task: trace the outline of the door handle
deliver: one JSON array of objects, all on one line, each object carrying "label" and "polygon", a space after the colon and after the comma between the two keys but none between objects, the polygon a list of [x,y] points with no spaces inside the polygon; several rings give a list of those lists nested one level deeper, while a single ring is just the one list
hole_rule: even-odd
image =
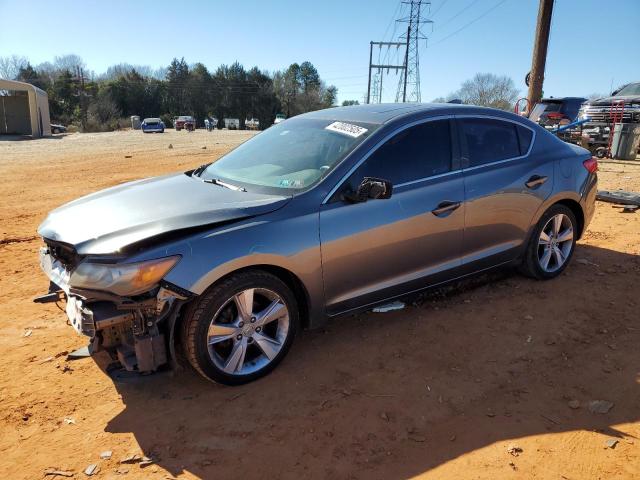
[{"label": "door handle", "polygon": [[434,209],[432,211],[433,214],[440,217],[445,216],[455,210],[461,206],[461,202],[443,201]]},{"label": "door handle", "polygon": [[525,182],[525,186],[530,189],[535,189],[542,185],[543,184],[548,180],[548,177],[546,176],[533,175]]}]

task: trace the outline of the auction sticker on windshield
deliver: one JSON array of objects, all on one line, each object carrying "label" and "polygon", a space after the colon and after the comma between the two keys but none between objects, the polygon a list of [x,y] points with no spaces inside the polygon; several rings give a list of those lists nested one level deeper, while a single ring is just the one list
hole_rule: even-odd
[{"label": "auction sticker on windshield", "polygon": [[341,122],[335,122],[325,127],[325,129],[344,134],[354,138],[356,138],[362,135],[367,132],[367,129],[359,126],[347,123]]}]

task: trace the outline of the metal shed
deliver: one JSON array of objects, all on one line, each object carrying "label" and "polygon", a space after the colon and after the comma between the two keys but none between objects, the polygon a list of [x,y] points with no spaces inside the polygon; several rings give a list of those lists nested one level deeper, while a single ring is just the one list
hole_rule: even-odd
[{"label": "metal shed", "polygon": [[35,138],[51,136],[49,106],[47,93],[31,84],[17,81],[0,79],[0,134],[29,135]]}]

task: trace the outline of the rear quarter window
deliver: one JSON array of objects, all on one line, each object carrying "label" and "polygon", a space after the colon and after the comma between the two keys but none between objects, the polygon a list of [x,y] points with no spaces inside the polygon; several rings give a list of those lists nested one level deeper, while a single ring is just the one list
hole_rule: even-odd
[{"label": "rear quarter window", "polygon": [[516,126],[518,137],[519,145],[519,149],[520,155],[524,155],[528,152],[531,145],[532,140],[533,136],[533,132],[529,129],[521,125]]}]

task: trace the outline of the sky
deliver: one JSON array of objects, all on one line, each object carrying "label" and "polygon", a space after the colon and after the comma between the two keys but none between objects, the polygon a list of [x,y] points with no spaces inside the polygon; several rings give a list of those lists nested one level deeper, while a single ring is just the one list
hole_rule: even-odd
[{"label": "sky", "polygon": [[[351,99],[362,101],[366,92],[370,41],[396,41],[400,31],[407,28],[393,20],[401,16],[400,0],[246,0],[242,1],[202,0],[113,0],[105,1],[83,0],[0,0],[0,57],[14,54],[26,56],[34,65],[64,54],[80,54],[89,69],[99,74],[111,65],[121,63],[149,65],[154,68],[168,65],[173,57],[184,57],[188,63],[203,62],[210,70],[237,60],[247,68],[254,66],[273,71],[307,60],[315,65],[323,80],[338,87],[340,101]],[[526,96],[524,78],[530,67],[538,5],[538,0],[433,0],[425,9],[425,17],[433,19],[433,24],[423,26],[423,33],[429,38],[419,44],[422,101],[429,101],[457,90],[462,82],[481,72],[509,76]],[[594,93],[608,93],[613,86],[640,79],[640,61],[638,33],[640,29],[640,0],[556,0],[552,24],[544,88],[545,96],[587,96]],[[383,101],[394,101],[398,77],[391,73],[383,79]]]}]

